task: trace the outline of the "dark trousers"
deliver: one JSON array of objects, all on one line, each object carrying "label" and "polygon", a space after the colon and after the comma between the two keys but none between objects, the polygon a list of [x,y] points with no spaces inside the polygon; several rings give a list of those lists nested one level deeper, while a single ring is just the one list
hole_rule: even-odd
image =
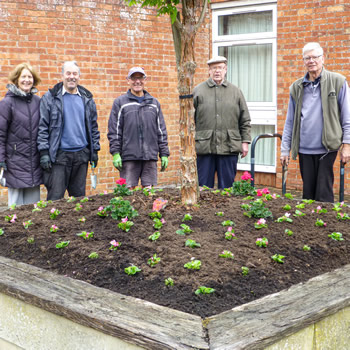
[{"label": "dark trousers", "polygon": [[222,189],[231,187],[234,181],[236,173],[238,157],[237,155],[197,155],[197,164],[198,174],[199,186],[206,186],[210,188],[214,188],[214,182],[215,172],[217,172],[218,182],[218,188]]},{"label": "dark trousers", "polygon": [[56,162],[52,163],[52,167],[50,171],[44,171],[44,184],[47,189],[47,200],[55,200],[63,198],[66,190],[68,190],[68,195],[76,197],[85,196],[86,179],[88,166],[88,162],[90,157],[90,151],[86,148],[81,151],[73,152],[58,151],[57,155]]},{"label": "dark trousers", "polygon": [[333,189],[334,179],[333,166],[338,152],[331,152],[326,154],[312,155],[299,153],[299,160],[300,170],[303,182],[303,199],[311,199],[324,202],[334,202],[334,196]]}]

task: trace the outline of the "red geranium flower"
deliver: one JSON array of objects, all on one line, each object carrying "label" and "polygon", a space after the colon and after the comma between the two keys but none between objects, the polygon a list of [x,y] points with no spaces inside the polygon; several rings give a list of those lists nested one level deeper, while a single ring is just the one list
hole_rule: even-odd
[{"label": "red geranium flower", "polygon": [[120,179],[116,180],[116,184],[121,185],[127,184],[126,183],[126,179],[122,178],[118,178]]}]

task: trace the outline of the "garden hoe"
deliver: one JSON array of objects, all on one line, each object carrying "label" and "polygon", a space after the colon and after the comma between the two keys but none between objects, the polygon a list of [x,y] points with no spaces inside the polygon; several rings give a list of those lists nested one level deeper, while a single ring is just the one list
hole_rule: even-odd
[{"label": "garden hoe", "polygon": [[4,173],[4,169],[2,166],[0,174],[0,185],[4,187],[6,186],[6,179],[3,177]]},{"label": "garden hoe", "polygon": [[95,165],[93,161],[91,164],[91,184],[93,189],[96,189],[97,183],[97,177],[95,173]]}]

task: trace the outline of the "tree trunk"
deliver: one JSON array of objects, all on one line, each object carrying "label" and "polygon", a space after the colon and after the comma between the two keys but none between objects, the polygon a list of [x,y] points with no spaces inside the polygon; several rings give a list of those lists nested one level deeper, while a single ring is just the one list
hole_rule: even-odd
[{"label": "tree trunk", "polygon": [[179,119],[180,133],[180,165],[181,193],[182,203],[188,205],[193,205],[197,203],[199,194],[197,168],[195,146],[195,133],[194,112],[192,91],[193,89],[193,81],[196,65],[194,55],[194,46],[196,31],[194,20],[195,16],[190,15],[193,9],[187,7],[186,15],[183,12],[182,24],[182,28],[179,28],[175,25],[172,26],[175,46],[178,75],[178,88],[180,100],[180,115]]}]

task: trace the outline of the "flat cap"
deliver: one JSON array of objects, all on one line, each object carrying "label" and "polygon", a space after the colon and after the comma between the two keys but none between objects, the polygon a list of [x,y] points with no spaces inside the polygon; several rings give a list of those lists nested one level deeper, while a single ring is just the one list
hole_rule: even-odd
[{"label": "flat cap", "polygon": [[139,67],[133,67],[129,70],[127,78],[129,79],[134,73],[139,73],[143,74],[146,78],[146,75],[143,68]]},{"label": "flat cap", "polygon": [[215,56],[213,57],[209,60],[207,62],[208,65],[215,63],[227,63],[227,59],[223,56]]}]

